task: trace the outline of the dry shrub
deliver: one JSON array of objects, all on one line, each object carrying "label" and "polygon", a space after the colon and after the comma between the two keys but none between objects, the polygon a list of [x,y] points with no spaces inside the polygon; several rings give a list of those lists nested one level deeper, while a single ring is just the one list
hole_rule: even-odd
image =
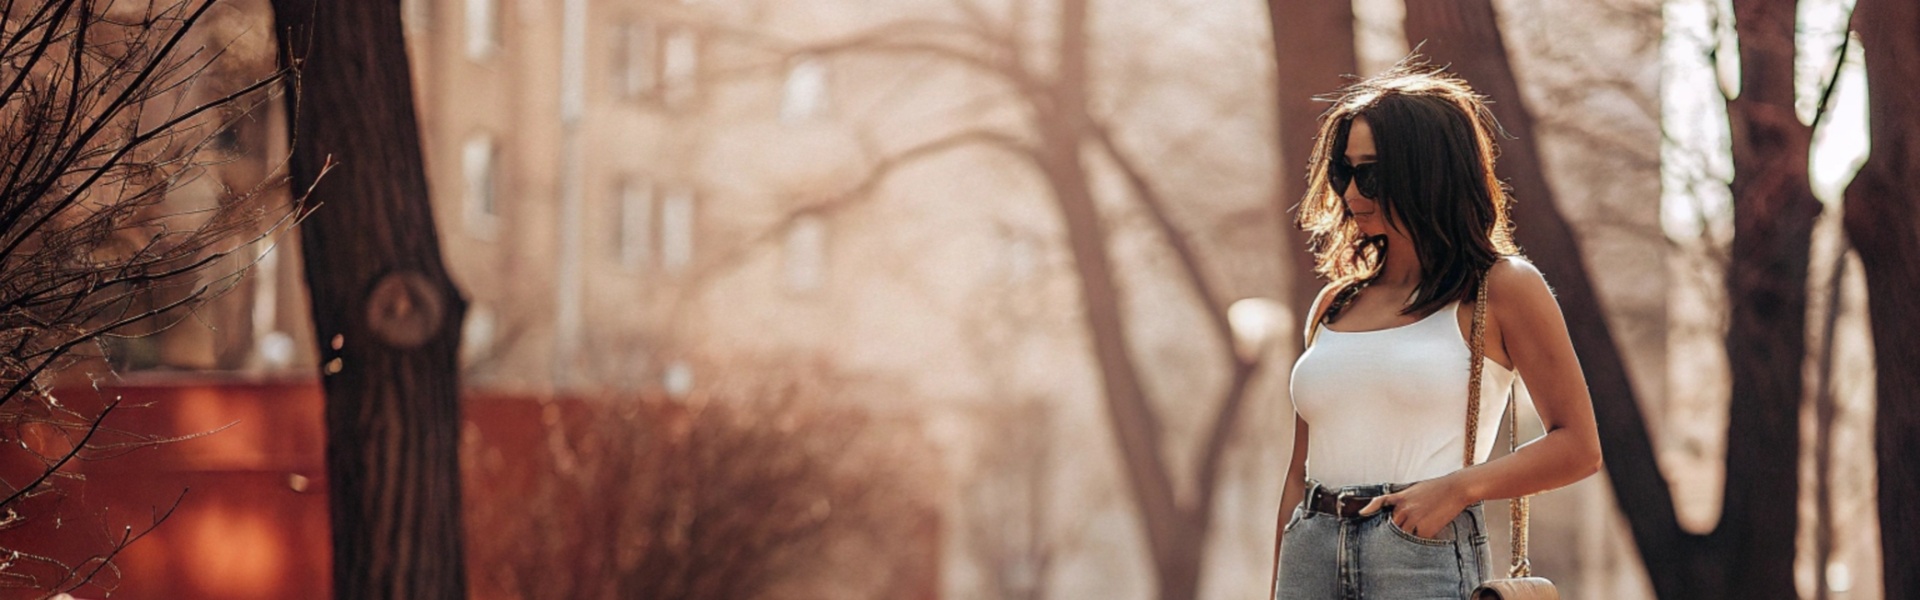
[{"label": "dry shrub", "polygon": [[[754,598],[912,598],[933,596],[938,527],[924,476],[925,448],[913,441],[912,427],[880,420],[858,409],[826,408],[790,393],[767,402],[739,403],[698,396],[682,402],[659,398],[540,403],[540,418],[507,418],[494,429],[543,428],[533,435],[487,430],[485,415],[469,430],[463,454],[467,479],[469,543],[476,592],[490,589],[521,598],[749,599]],[[488,412],[483,403],[470,403],[470,415]]]}]

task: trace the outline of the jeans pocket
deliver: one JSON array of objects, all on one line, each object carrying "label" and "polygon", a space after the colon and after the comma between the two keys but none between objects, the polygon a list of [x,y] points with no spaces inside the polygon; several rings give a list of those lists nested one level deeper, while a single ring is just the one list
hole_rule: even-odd
[{"label": "jeans pocket", "polygon": [[[1385,526],[1397,536],[1414,543],[1429,546],[1451,547],[1454,543],[1453,539],[1430,538],[1418,536],[1405,530],[1393,520],[1393,513],[1390,509],[1379,513],[1380,517],[1385,520]],[[1444,531],[1451,535],[1454,529],[1451,522]]]},{"label": "jeans pocket", "polygon": [[1289,519],[1282,529],[1282,533],[1290,533],[1302,520],[1305,511],[1300,507],[1296,507],[1293,511]]}]

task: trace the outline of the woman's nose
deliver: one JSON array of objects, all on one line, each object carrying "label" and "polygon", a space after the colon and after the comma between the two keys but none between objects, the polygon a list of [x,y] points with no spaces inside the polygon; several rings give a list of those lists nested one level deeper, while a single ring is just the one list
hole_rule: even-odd
[{"label": "woman's nose", "polygon": [[1350,211],[1357,212],[1370,212],[1375,206],[1373,201],[1358,193],[1359,192],[1351,186],[1342,197]]}]

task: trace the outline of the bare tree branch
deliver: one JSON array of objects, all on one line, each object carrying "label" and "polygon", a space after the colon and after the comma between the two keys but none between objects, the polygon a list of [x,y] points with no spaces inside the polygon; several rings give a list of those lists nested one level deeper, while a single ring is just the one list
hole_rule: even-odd
[{"label": "bare tree branch", "polygon": [[[160,330],[194,316],[194,307],[232,287],[246,269],[227,260],[236,249],[267,239],[293,222],[292,205],[269,199],[279,191],[272,176],[256,185],[219,182],[217,195],[183,195],[187,185],[235,160],[209,143],[224,128],[277,93],[284,73],[235,70],[227,42],[208,51],[199,27],[213,0],[181,0],[141,6],[92,0],[50,0],[18,15],[9,1],[0,20],[0,392],[0,439],[23,440],[30,430],[51,445],[9,444],[3,448],[39,465],[38,472],[7,482],[0,530],[53,522],[48,501],[64,497],[66,484],[83,479],[71,470],[72,460],[105,460],[125,452],[203,435],[157,436],[102,424],[122,403],[81,392],[55,395],[50,375],[86,359],[102,358],[106,343],[136,325],[157,324]],[[94,587],[111,591],[98,577],[118,571],[113,562],[119,551],[151,530],[151,526],[103,539],[104,549],[78,561],[37,551],[33,543],[1,549],[0,586],[24,586],[48,592]]]},{"label": "bare tree branch", "polygon": [[1224,352],[1238,362],[1243,362],[1234,351],[1231,327],[1226,314],[1226,304],[1207,281],[1203,260],[1184,232],[1172,219],[1161,196],[1127,153],[1118,146],[1108,128],[1092,119],[1087,131],[1108,155],[1126,179],[1135,196],[1146,209],[1157,230],[1173,252],[1181,266],[1180,273],[1189,291],[1193,293],[1206,313]]},{"label": "bare tree branch", "polygon": [[913,146],[882,158],[854,185],[838,193],[782,215],[776,222],[757,233],[752,234],[715,258],[702,263],[684,287],[683,298],[689,299],[700,296],[710,282],[748,260],[759,250],[770,247],[796,223],[809,216],[830,217],[858,206],[874,198],[874,193],[891,175],[908,166],[954,151],[975,146],[995,148],[1032,160],[1036,151],[1029,143],[1014,135],[990,128],[976,128],[961,131]]}]

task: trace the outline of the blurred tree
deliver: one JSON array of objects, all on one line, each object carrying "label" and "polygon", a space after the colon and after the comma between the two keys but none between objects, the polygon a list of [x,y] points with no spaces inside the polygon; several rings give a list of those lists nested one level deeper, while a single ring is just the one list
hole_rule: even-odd
[{"label": "blurred tree", "polygon": [[347,159],[340,172],[314,191],[300,233],[326,397],[327,460],[334,556],[334,595],[340,598],[465,598],[458,453],[460,436],[456,352],[466,301],[444,271],[425,178],[398,1],[322,2],[310,0],[273,0],[284,63],[297,71],[303,95],[292,109],[293,186],[308,189],[338,155]]},{"label": "blurred tree", "polygon": [[[1207,534],[1214,513],[1212,502],[1231,429],[1244,403],[1246,387],[1260,364],[1235,352],[1225,303],[1215,296],[1189,243],[1172,225],[1158,195],[1102,124],[1093,122],[1088,112],[1088,0],[1062,0],[1055,58],[1058,66],[1035,96],[1032,113],[1039,140],[1033,156],[1059,210],[1076,274],[1085,323],[1099,372],[1111,426],[1123,460],[1123,467],[1147,540],[1159,599],[1184,600],[1197,596]],[[1203,444],[1194,474],[1196,494],[1183,502],[1163,449],[1163,425],[1141,380],[1140,366],[1133,356],[1110,250],[1109,227],[1097,207],[1082,148],[1090,138],[1099,142],[1127,178],[1139,200],[1149,209],[1217,329],[1212,333],[1224,346],[1225,357],[1233,362],[1231,382]]]},{"label": "blurred tree", "polygon": [[1687,582],[1720,575],[1726,586],[1722,596],[1691,592],[1668,597],[1794,598],[1795,538],[1799,521],[1800,408],[1805,393],[1802,365],[1807,355],[1807,293],[1812,232],[1822,207],[1810,188],[1809,160],[1813,129],[1797,117],[1794,78],[1796,3],[1762,0],[1733,1],[1742,84],[1727,105],[1732,136],[1734,233],[1726,281],[1729,312],[1726,346],[1732,381],[1722,516],[1712,533],[1677,549],[1689,560],[1719,564],[1695,565]]},{"label": "blurred tree", "polygon": [[1499,101],[1490,106],[1513,138],[1502,145],[1501,170],[1522,202],[1515,209],[1518,240],[1553,280],[1590,383],[1615,496],[1630,524],[1656,593],[1665,598],[1791,598],[1798,494],[1799,408],[1802,395],[1801,364],[1805,356],[1806,285],[1812,226],[1821,207],[1809,187],[1807,160],[1812,129],[1798,121],[1793,105],[1794,3],[1734,0],[1742,85],[1727,105],[1733,134],[1735,231],[1727,282],[1731,316],[1726,340],[1733,381],[1724,500],[1721,521],[1709,535],[1690,534],[1679,526],[1666,479],[1660,473],[1643,417],[1585,269],[1577,241],[1555,206],[1532,136],[1532,122],[1508,60],[1490,0],[1409,2],[1405,30],[1410,44],[1426,43],[1423,50]]},{"label": "blurred tree", "polygon": [[[972,0],[953,0],[961,20],[907,19],[883,24],[820,43],[796,48],[793,53],[815,56],[854,53],[930,56],[958,65],[1011,91],[1024,118],[1013,130],[989,126],[970,128],[888,155],[849,191],[804,208],[749,244],[773,238],[802,215],[829,215],[866,199],[890,175],[913,163],[960,148],[983,146],[1003,151],[1031,165],[1059,214],[1078,289],[1079,309],[1125,480],[1144,532],[1158,598],[1184,600],[1197,595],[1221,472],[1252,381],[1262,363],[1260,354],[1237,350],[1225,300],[1207,277],[1212,264],[1168,210],[1168,201],[1152,177],[1089,103],[1094,76],[1089,67],[1089,0],[1060,0],[1046,13],[1057,17],[1043,45],[1028,41],[1032,4],[1010,3],[1006,17],[996,17]],[[1165,438],[1165,422],[1143,380],[1143,365],[1136,357],[1114,262],[1111,231],[1113,216],[1101,213],[1090,165],[1111,166],[1173,257],[1173,269],[1208,324],[1206,333],[1227,376],[1225,387],[1206,403],[1198,451],[1174,453]],[[1188,469],[1175,469],[1168,456],[1193,456]]]},{"label": "blurred tree", "polygon": [[[1279,161],[1276,204],[1280,214],[1287,215],[1306,193],[1302,169],[1308,163],[1323,105],[1315,96],[1336,90],[1346,83],[1345,76],[1358,72],[1353,9],[1351,1],[1297,0],[1267,0],[1276,64]],[[1281,221],[1283,255],[1291,258],[1287,302],[1294,315],[1308,315],[1319,287],[1305,233],[1284,217]],[[1294,335],[1286,338],[1297,354],[1302,340]]]},{"label": "blurred tree", "polygon": [[1844,224],[1864,268],[1876,370],[1875,444],[1885,598],[1920,598],[1920,506],[1912,502],[1920,493],[1920,417],[1920,315],[1920,301],[1914,294],[1920,286],[1920,176],[1920,93],[1920,19],[1920,6],[1906,0],[1859,0],[1852,24],[1864,51],[1869,87],[1870,156],[1846,192]]},{"label": "blurred tree", "polygon": [[[63,502],[85,498],[71,487],[84,481],[73,462],[105,459],[172,440],[104,423],[121,402],[103,393],[55,393],[55,375],[73,366],[75,379],[110,377],[102,368],[109,340],[134,335],[133,327],[163,331],[239,280],[246,271],[223,260],[250,243],[260,241],[288,223],[288,206],[272,201],[273,179],[206,195],[188,187],[198,178],[219,178],[218,164],[229,159],[215,140],[275,91],[278,73],[254,73],[229,82],[217,56],[195,41],[213,1],[133,3],[55,0],[8,5],[0,14],[0,486],[0,587],[50,596],[87,587],[110,595],[116,578],[115,555],[161,521],[108,533],[74,525],[100,514],[83,500],[63,528]],[[87,556],[66,556],[45,548],[75,539],[98,540]]]}]

